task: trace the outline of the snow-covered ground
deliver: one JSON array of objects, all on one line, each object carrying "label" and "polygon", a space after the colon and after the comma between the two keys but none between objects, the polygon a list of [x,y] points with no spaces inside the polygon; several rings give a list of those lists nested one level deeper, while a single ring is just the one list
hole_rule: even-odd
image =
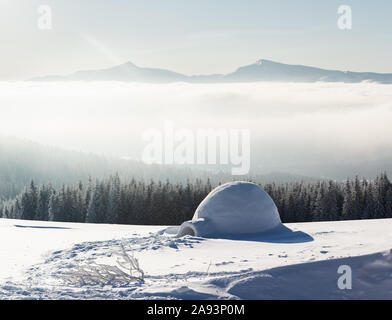
[{"label": "snow-covered ground", "polygon": [[[0,219],[0,299],[222,299],[335,299],[371,298],[392,299],[392,257],[389,253],[392,247],[392,219],[286,224],[288,231],[278,237],[272,235],[261,237],[229,239],[208,239],[187,236],[179,239],[173,235],[178,229],[159,226],[96,225]],[[122,244],[136,257],[145,273],[144,282],[136,282],[104,284],[78,284],[67,281],[71,278],[78,266],[90,265],[95,262],[107,265],[116,265],[117,257],[115,253],[120,250]],[[340,276],[337,269],[342,265],[350,265],[353,273],[352,290],[339,290],[337,283]]]}]

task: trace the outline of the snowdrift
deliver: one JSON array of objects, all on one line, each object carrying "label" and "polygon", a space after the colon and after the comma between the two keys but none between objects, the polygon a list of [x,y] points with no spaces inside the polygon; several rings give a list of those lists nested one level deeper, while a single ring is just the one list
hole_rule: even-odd
[{"label": "snowdrift", "polygon": [[183,223],[179,229],[178,236],[190,235],[204,237],[227,236],[254,234],[259,234],[281,229],[282,225],[278,210],[274,202],[268,194],[256,184],[248,182],[244,182],[238,181],[224,184],[214,189],[202,202],[197,209],[192,220]]}]

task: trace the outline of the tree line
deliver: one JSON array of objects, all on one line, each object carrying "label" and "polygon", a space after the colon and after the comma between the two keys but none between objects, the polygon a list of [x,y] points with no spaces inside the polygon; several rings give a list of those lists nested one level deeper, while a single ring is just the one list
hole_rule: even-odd
[{"label": "tree line", "polygon": [[[106,179],[90,180],[86,183],[79,182],[78,184],[69,186],[65,185],[58,189],[54,188],[49,184],[44,184],[37,186],[33,180],[15,199],[3,201],[0,205],[0,213],[3,218],[10,218],[32,220],[74,222],[132,224],[159,225],[177,225],[186,220],[191,219],[197,207],[200,203],[215,186],[208,179],[204,181],[199,179],[194,181],[171,183],[167,181],[153,181],[147,182],[134,179],[128,182],[122,182],[118,174]],[[259,184],[272,198],[276,204],[283,222],[331,221],[338,220],[392,218],[392,185],[385,173],[379,175],[373,180],[354,178],[344,182],[330,181],[275,183]]]}]

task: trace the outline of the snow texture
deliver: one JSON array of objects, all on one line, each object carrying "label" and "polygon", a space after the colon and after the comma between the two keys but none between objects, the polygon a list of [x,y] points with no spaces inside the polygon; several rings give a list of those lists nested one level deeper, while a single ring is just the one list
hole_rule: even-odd
[{"label": "snow texture", "polygon": [[[178,227],[87,224],[0,219],[0,299],[392,299],[392,255],[390,251],[392,240],[392,219],[304,223],[294,223],[281,226],[291,230],[291,234],[251,235],[228,239],[204,238],[190,236],[176,237]],[[340,290],[337,284],[339,277],[338,269],[342,264],[352,267],[352,290]],[[133,276],[138,277],[137,268],[143,274],[136,282]],[[131,263],[131,268],[122,262],[123,258]],[[96,270],[100,273],[97,279]],[[127,273],[121,272],[116,266]]]},{"label": "snow texture", "polygon": [[257,185],[253,183],[237,181],[224,184],[214,189],[210,193],[202,202],[197,209],[192,220],[183,223],[179,231],[178,236],[190,235],[203,237],[232,236],[250,234],[258,234],[275,231],[279,232],[282,228],[281,220],[275,203],[267,193]]}]

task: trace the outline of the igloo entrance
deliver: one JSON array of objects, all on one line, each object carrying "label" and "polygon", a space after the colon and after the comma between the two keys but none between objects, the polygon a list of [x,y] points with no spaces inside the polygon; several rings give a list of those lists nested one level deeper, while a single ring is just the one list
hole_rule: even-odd
[{"label": "igloo entrance", "polygon": [[181,229],[178,235],[180,237],[188,235],[192,236],[196,236],[196,233],[194,229],[189,226],[186,226],[182,228]]}]

